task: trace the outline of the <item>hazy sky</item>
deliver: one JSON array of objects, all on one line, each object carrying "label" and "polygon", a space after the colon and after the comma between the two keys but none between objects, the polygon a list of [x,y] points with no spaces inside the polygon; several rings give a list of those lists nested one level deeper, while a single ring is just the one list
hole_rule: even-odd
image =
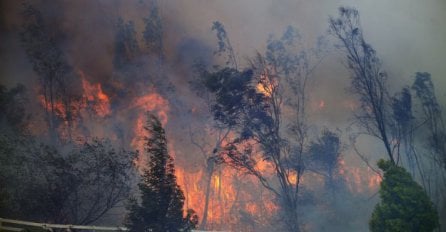
[{"label": "hazy sky", "polygon": [[[297,0],[165,0],[160,2],[166,30],[171,44],[167,49],[174,49],[175,44],[186,38],[195,38],[206,43],[211,47],[215,47],[215,35],[209,30],[213,21],[218,20],[224,23],[240,60],[252,55],[257,50],[263,50],[269,34],[280,35],[287,25],[292,25],[298,28],[309,47],[317,36],[326,34],[329,15],[336,16],[338,6],[353,6],[359,10],[366,38],[378,52],[393,79],[412,78],[415,71],[426,71],[431,73],[435,81],[439,98],[445,98],[444,92],[440,86],[446,86],[445,44],[446,36],[446,0],[428,0],[424,1],[410,0],[369,0],[365,1],[353,0],[334,1],[330,0],[305,1]],[[110,68],[110,62],[102,58],[112,49],[113,35],[112,29],[117,16],[121,16],[125,19],[134,20],[137,26],[142,27],[142,18],[147,15],[147,5],[138,0],[121,1],[115,0],[89,1],[85,0],[73,1],[40,1],[33,1],[37,6],[40,2],[50,11],[54,11],[52,16],[60,21],[62,26],[68,33],[67,51],[83,58],[79,62],[102,66],[104,70]],[[1,0],[2,12],[1,17],[0,56],[2,60],[0,75],[2,83],[13,83],[15,78],[23,80],[23,76],[33,75],[18,41],[17,32],[20,25],[20,1]],[[347,75],[338,56],[331,56],[319,72],[324,73]],[[82,45],[87,49],[76,49]]]},{"label": "hazy sky", "polygon": [[446,49],[445,41],[446,37],[446,0],[429,0],[425,1],[409,0],[377,0],[361,1],[357,0],[343,1],[322,0],[314,1],[282,0],[271,1],[261,0],[224,1],[220,0],[190,0],[188,1],[167,1],[175,14],[190,32],[199,34],[203,37],[213,37],[208,30],[210,23],[217,19],[224,23],[238,51],[252,52],[256,49],[261,49],[264,45],[269,33],[281,33],[287,25],[293,25],[298,28],[305,38],[313,38],[326,32],[329,15],[336,16],[338,6],[353,6],[359,10],[366,38],[375,48],[380,56],[389,68],[389,72],[394,73],[396,77],[401,78],[412,75],[417,71],[430,71],[438,84],[445,85],[446,81],[443,77],[446,73],[445,59]]},{"label": "hazy sky", "polygon": [[[338,6],[352,6],[359,10],[366,40],[376,49],[392,81],[398,89],[403,85],[410,85],[416,71],[430,72],[436,85],[437,96],[444,106],[446,99],[444,88],[446,84],[445,46],[446,36],[446,0],[440,0],[372,0],[363,1],[355,0],[345,0],[341,1],[325,0],[306,1],[298,0],[166,0],[159,1],[165,29],[166,51],[175,55],[180,44],[189,39],[193,39],[211,50],[216,48],[215,34],[210,29],[213,21],[218,20],[224,24],[241,63],[257,51],[263,51],[269,34],[280,36],[286,26],[291,25],[298,29],[308,47],[312,46],[318,36],[327,34],[329,15],[336,17]],[[75,66],[89,71],[89,78],[93,81],[103,81],[109,78],[112,67],[113,45],[115,25],[117,17],[122,17],[126,20],[133,20],[139,32],[143,30],[143,18],[148,15],[148,3],[140,0],[100,0],[96,1],[84,0],[62,0],[56,1],[36,0],[31,2],[39,7],[47,18],[67,34],[63,45],[69,60]],[[19,40],[21,1],[1,1],[0,46],[0,83],[11,85],[19,81],[28,83],[36,78],[20,44]],[[345,118],[344,112],[338,109],[341,101],[347,97],[345,90],[349,84],[349,75],[342,63],[345,59],[340,51],[333,49],[315,72],[313,86],[314,101],[318,102],[322,100],[326,102],[326,111],[320,113],[321,120],[332,120],[327,123],[337,123],[338,119]],[[180,74],[172,77],[180,83],[187,79]],[[182,54],[184,62],[188,62],[188,54]],[[335,41],[333,37],[328,36],[331,44]]]}]

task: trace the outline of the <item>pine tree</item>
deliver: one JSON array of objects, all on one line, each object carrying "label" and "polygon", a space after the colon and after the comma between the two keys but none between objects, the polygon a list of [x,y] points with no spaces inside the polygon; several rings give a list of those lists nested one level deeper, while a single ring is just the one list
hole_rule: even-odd
[{"label": "pine tree", "polygon": [[369,223],[370,231],[374,232],[401,231],[421,231],[426,232],[433,231],[439,226],[438,214],[429,198],[420,185],[415,182],[410,175],[404,168],[396,166],[389,161],[379,160],[378,167],[384,171],[384,176],[379,193],[380,193],[381,201],[375,208]]},{"label": "pine tree", "polygon": [[147,113],[147,123],[145,129],[149,135],[146,139],[145,150],[149,160],[147,166],[142,176],[142,182],[138,185],[141,195],[141,199],[140,203],[135,199],[130,199],[129,210],[130,212],[127,217],[126,225],[133,231],[137,232],[146,231],[161,232],[186,231],[196,227],[197,222],[196,217],[190,215],[190,210],[184,219],[183,216],[184,194],[176,182],[175,169],[173,159],[168,153],[167,148],[167,141],[165,136],[165,132],[159,120],[154,115]]}]

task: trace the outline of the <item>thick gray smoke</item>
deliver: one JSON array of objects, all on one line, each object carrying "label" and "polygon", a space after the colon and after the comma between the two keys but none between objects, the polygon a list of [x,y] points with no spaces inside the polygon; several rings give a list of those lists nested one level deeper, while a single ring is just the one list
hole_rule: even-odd
[{"label": "thick gray smoke", "polygon": [[[360,12],[362,26],[367,40],[377,51],[392,81],[390,90],[398,90],[403,86],[412,84],[415,72],[431,72],[440,104],[446,105],[446,68],[444,64],[446,31],[446,0],[419,1],[415,0],[384,0],[366,1],[348,0],[336,1],[328,0],[316,1],[294,0],[251,0],[235,1],[213,0],[160,0],[159,4],[164,30],[164,49],[166,57],[165,73],[168,78],[161,86],[154,79],[142,85],[127,79],[126,84],[134,89],[124,96],[116,92],[117,87],[113,85],[113,59],[115,52],[115,35],[118,18],[134,22],[139,44],[143,47],[142,34],[144,27],[144,20],[149,14],[151,1],[137,0],[81,0],[77,1],[61,0],[35,0],[29,2],[41,11],[48,26],[56,31],[62,31],[63,35],[58,40],[58,44],[63,50],[70,64],[77,70],[82,70],[90,84],[101,84],[105,94],[110,96],[112,111],[128,110],[129,113],[107,118],[106,123],[98,124],[90,123],[90,130],[100,131],[99,134],[116,133],[116,127],[125,128],[118,137],[123,139],[126,146],[130,146],[138,111],[124,107],[126,103],[131,104],[139,97],[151,93],[154,88],[168,103],[168,136],[173,142],[176,160],[192,170],[204,162],[196,148],[190,144],[190,125],[198,125],[209,117],[201,99],[191,90],[189,83],[194,77],[191,67],[197,58],[207,61],[209,66],[213,64],[213,53],[217,48],[217,41],[211,27],[215,20],[224,24],[241,66],[246,65],[247,58],[265,50],[266,42],[270,35],[280,36],[288,25],[296,27],[302,36],[304,46],[308,48],[315,46],[318,37],[325,36],[329,48],[323,60],[311,77],[309,111],[316,135],[324,127],[337,128],[344,133],[344,143],[348,144],[348,130],[356,100],[347,90],[350,80],[342,52],[332,45],[337,42],[327,34],[329,16],[336,16],[338,6],[353,6]],[[0,84],[11,87],[18,83],[24,83],[32,94],[36,94],[37,77],[20,43],[22,1],[2,1],[0,7]],[[338,229],[357,231],[367,227],[367,221],[377,197],[368,200],[369,195],[359,199],[367,202],[360,209],[354,208],[355,214],[362,213],[358,220]],[[368,141],[359,143],[361,151],[371,155],[372,162],[382,156],[382,146]],[[350,149],[345,149],[344,156],[348,164],[360,168],[367,168]],[[316,230],[330,231],[331,221],[321,221]],[[337,205],[345,214],[358,202]],[[309,222],[319,217],[313,208],[306,217]],[[144,72],[153,73],[154,66],[140,68]],[[339,198],[339,202],[347,202],[352,199]],[[136,90],[140,85],[147,89]],[[151,59],[142,56],[140,60]]]},{"label": "thick gray smoke", "polygon": [[[253,0],[232,2],[220,1],[176,1],[170,0],[160,2],[160,9],[164,21],[165,39],[165,49],[168,57],[183,67],[192,64],[195,55],[212,55],[205,49],[212,51],[216,46],[215,35],[209,30],[213,21],[220,21],[225,25],[239,60],[243,62],[255,52],[264,50],[266,41],[271,34],[279,36],[288,25],[296,26],[304,39],[305,43],[308,47],[313,46],[318,36],[326,35],[328,16],[337,14],[337,8],[342,5],[353,6],[359,10],[366,38],[378,52],[397,87],[402,82],[411,82],[416,71],[430,71],[438,89],[446,85],[446,81],[442,77],[446,72],[442,59],[446,49],[443,42],[446,35],[446,29],[441,25],[445,20],[446,3],[440,0],[421,3],[417,1],[368,2],[348,1],[327,1],[317,2],[284,0],[276,1],[261,1]],[[139,33],[143,30],[143,18],[148,16],[150,4],[144,1],[57,1],[53,2],[41,1],[31,1],[42,10],[50,26],[62,30],[65,35],[61,42],[72,64],[85,71],[92,82],[107,82],[111,76],[114,50],[114,33],[118,16],[134,22]],[[1,28],[1,82],[11,85],[15,82],[36,79],[20,45],[18,33],[21,23],[21,1],[3,1]],[[325,100],[327,119],[339,121],[346,117],[337,109],[345,96],[345,89],[348,85],[348,74],[342,64],[342,56],[333,48],[332,51],[315,73],[315,99]],[[171,78],[181,88],[188,88],[184,83],[191,77],[179,75]]]}]

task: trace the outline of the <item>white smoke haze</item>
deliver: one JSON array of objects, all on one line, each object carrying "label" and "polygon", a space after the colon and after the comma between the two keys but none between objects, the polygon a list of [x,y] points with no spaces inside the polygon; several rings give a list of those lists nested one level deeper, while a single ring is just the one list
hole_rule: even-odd
[{"label": "white smoke haze", "polygon": [[[351,6],[359,11],[365,39],[373,46],[382,60],[391,80],[389,88],[392,93],[413,83],[415,72],[427,72],[431,73],[438,99],[442,107],[446,106],[446,67],[445,63],[446,45],[446,0],[414,0],[342,0],[338,1],[326,0],[315,1],[295,0],[244,0],[240,1],[220,0],[160,0],[159,5],[164,31],[163,43],[166,56],[165,72],[168,78],[160,85],[148,75],[154,73],[153,66],[147,65],[138,70],[137,77],[145,80],[143,84],[127,78],[122,89],[115,86],[113,64],[116,24],[119,16],[126,22],[133,21],[140,47],[145,47],[141,37],[144,30],[144,20],[149,14],[151,1],[137,0],[56,0],[34,0],[29,2],[41,11],[48,26],[65,34],[58,41],[73,69],[82,71],[86,80],[92,85],[100,85],[104,94],[109,97],[111,113],[105,117],[93,120],[85,120],[84,126],[91,137],[108,135],[127,148],[134,148],[136,125],[140,115],[146,110],[155,110],[163,122],[163,114],[167,115],[165,122],[170,150],[181,172],[186,171],[181,182],[193,179],[202,171],[205,161],[197,147],[191,144],[191,130],[205,142],[214,142],[210,135],[206,140],[211,125],[205,102],[192,91],[189,82],[195,77],[191,67],[198,57],[212,65],[218,61],[212,56],[217,47],[216,34],[210,30],[214,20],[223,23],[241,66],[246,66],[248,58],[265,51],[266,42],[270,35],[280,37],[288,25],[294,26],[300,32],[305,49],[315,47],[318,37],[324,36],[329,48],[323,59],[310,78],[310,97],[308,108],[310,116],[312,136],[319,135],[320,130],[326,128],[339,131],[344,145],[343,158],[349,173],[345,175],[346,181],[353,182],[346,189],[335,196],[324,195],[315,177],[310,175],[304,178],[318,206],[310,204],[303,206],[304,227],[311,231],[365,231],[374,205],[378,202],[377,186],[369,187],[373,173],[351,148],[349,134],[358,131],[352,124],[353,112],[357,106],[357,98],[347,91],[350,84],[350,75],[346,67],[344,54],[332,45],[338,42],[327,33],[329,16],[336,17],[340,6]],[[38,78],[31,65],[20,42],[22,1],[1,0],[0,5],[0,84],[11,87],[21,82],[26,85],[31,97],[32,112],[43,117],[43,111],[35,97],[37,93]],[[384,149],[379,142],[367,137],[361,137],[357,143],[358,149],[369,158],[373,166],[379,158],[385,158]],[[256,230],[251,225],[262,224],[262,229],[271,228],[258,222],[269,214],[264,212],[258,218],[242,220],[244,213],[240,207],[233,217],[223,214],[227,223],[233,223],[236,217],[246,230]],[[265,197],[256,182],[246,182],[240,193],[246,199],[250,199],[248,188],[252,187],[252,193]],[[222,181],[232,180],[233,176],[248,178],[231,170],[231,177],[219,177],[214,198]],[[154,97],[137,106],[135,102],[147,95]],[[335,206],[330,208],[325,198],[334,197]],[[161,96],[163,100],[148,106],[157,95]],[[215,229],[228,229],[220,224],[215,220]],[[144,62],[153,58],[144,54],[140,59]],[[116,89],[128,91],[124,96],[117,94]],[[120,209],[112,214],[123,218]],[[277,219],[272,217],[270,222],[273,226]],[[235,188],[239,182],[227,184]],[[224,172],[229,169],[219,168]],[[228,203],[232,196],[227,196]]]}]

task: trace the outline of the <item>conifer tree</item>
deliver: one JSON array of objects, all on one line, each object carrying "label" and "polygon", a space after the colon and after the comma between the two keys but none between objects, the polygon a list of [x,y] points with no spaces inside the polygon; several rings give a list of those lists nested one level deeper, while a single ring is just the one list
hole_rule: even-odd
[{"label": "conifer tree", "polygon": [[139,232],[143,231],[164,232],[187,231],[195,227],[198,221],[194,212],[189,210],[187,216],[183,217],[184,194],[176,182],[175,170],[173,159],[168,153],[167,148],[167,141],[165,136],[165,132],[159,120],[153,115],[148,113],[145,129],[149,136],[145,138],[145,152],[148,157],[147,167],[142,176],[142,182],[138,185],[141,195],[141,200],[131,199],[129,206],[130,213],[127,217],[127,225],[131,231]]}]

